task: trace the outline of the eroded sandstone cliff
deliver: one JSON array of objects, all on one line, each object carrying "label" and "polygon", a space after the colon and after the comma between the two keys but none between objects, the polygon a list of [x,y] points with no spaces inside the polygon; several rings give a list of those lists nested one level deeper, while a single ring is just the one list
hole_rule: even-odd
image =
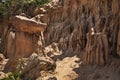
[{"label": "eroded sandstone cliff", "polygon": [[65,52],[69,50],[81,54],[83,51],[83,61],[87,64],[105,64],[110,62],[111,58],[110,56],[113,56],[120,57],[120,49],[119,51],[120,46],[119,43],[120,43],[119,39],[120,35],[119,36],[120,28],[120,1],[118,0],[74,0],[61,0],[58,2],[56,2],[57,6],[55,6],[49,10],[47,14],[48,16],[47,20],[48,26],[46,31],[45,32],[45,39],[46,45],[52,43],[50,42],[55,42],[59,44],[59,48],[63,50]]},{"label": "eroded sandstone cliff", "polygon": [[[0,50],[5,56],[14,55],[18,58],[22,58],[20,57],[23,56],[27,55],[26,50],[29,52],[28,54],[30,55],[34,52],[32,47],[29,46],[36,44],[38,44],[36,45],[42,44],[41,48],[44,51],[40,52],[35,52],[40,54],[44,53],[49,57],[53,58],[56,61],[57,59],[61,59],[61,61],[57,61],[56,63],[58,63],[60,68],[61,67],[59,62],[63,63],[64,59],[69,60],[64,62],[68,63],[67,62],[72,59],[70,57],[76,56],[80,59],[80,63],[88,65],[88,64],[107,65],[111,64],[110,65],[108,72],[109,74],[109,69],[113,68],[117,68],[119,70],[117,70],[119,73],[120,69],[120,19],[120,0],[51,0],[53,1],[49,4],[44,5],[39,8],[37,8],[33,11],[32,16],[34,15],[35,16],[30,19],[34,19],[36,22],[40,22],[48,24],[45,31],[42,35],[41,39],[39,39],[40,41],[43,40],[41,44],[38,40],[38,37],[34,37],[39,34],[38,33],[40,34],[41,30],[34,27],[34,26],[31,22],[30,24],[24,21],[20,21],[24,24],[17,23],[13,23],[16,22],[16,18],[12,23],[15,27],[15,31],[20,34],[16,38],[16,40],[20,41],[20,43],[18,42],[16,47],[14,48],[17,48],[18,52],[12,53],[10,52],[14,49],[10,47],[8,47],[15,43],[11,40],[11,36],[7,35],[11,33],[9,32],[9,28],[10,27],[5,24],[7,27],[2,31],[0,31],[5,33],[2,35],[0,35],[2,38],[1,50]],[[53,56],[54,52],[60,55],[55,55]],[[89,68],[93,70],[97,67],[95,67]],[[19,39],[20,37],[24,39],[21,43],[22,40]],[[98,70],[99,72],[99,68],[95,70],[97,71]],[[30,34],[26,35],[26,32]],[[9,45],[8,41],[11,41]],[[31,28],[31,23],[32,25],[33,28]],[[7,49],[9,53],[11,54],[7,53]],[[26,49],[25,51],[24,49],[25,47]],[[85,78],[82,80],[85,80],[86,76]],[[35,48],[37,47],[32,46]],[[21,33],[19,31],[20,29]],[[105,69],[107,69],[106,66]],[[21,44],[24,43],[26,44]],[[72,64],[67,64],[70,65]],[[103,70],[104,72],[104,67]],[[72,79],[67,79],[70,80]]]}]

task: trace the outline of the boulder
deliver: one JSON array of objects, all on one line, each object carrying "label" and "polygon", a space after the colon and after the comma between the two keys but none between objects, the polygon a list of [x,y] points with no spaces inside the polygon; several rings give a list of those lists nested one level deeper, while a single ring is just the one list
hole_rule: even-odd
[{"label": "boulder", "polygon": [[[4,58],[6,57],[2,54],[0,54],[0,73],[4,70],[4,66],[5,66],[8,60]],[[2,75],[1,73],[0,75]]]},{"label": "boulder", "polygon": [[3,54],[0,54],[0,62],[3,62],[5,58]]},{"label": "boulder", "polygon": [[26,64],[27,64],[23,69],[22,71],[23,77],[25,80],[29,79],[30,80],[34,80],[38,78],[39,77],[43,77],[43,75],[43,74],[47,74],[45,75],[44,76],[50,75],[49,74],[53,72],[54,72],[55,68],[56,70],[56,65],[54,61],[50,58],[46,57],[48,58],[44,57],[41,57],[34,53],[34,54],[31,55],[28,60]]}]

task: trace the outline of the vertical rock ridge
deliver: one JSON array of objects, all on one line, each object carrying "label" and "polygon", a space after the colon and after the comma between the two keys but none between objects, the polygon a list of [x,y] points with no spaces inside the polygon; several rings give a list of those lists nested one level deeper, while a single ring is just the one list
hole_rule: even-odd
[{"label": "vertical rock ridge", "polygon": [[[59,0],[59,2],[61,2],[60,7],[56,9],[52,9],[51,7],[51,13],[48,13],[48,18],[50,18],[48,22],[49,24],[46,31],[45,32],[45,37],[46,45],[50,44],[52,42],[56,42],[58,43],[60,48],[65,51],[70,50],[76,51],[77,49],[79,54],[80,53],[79,51],[84,51],[84,60],[86,64],[104,64],[108,63],[111,55],[120,55],[119,48],[119,36],[120,28],[119,30],[120,21],[119,23],[120,13],[119,7],[120,5],[120,1],[118,0],[90,0],[92,1],[84,0]],[[91,31],[91,29],[94,29],[94,31]]]}]

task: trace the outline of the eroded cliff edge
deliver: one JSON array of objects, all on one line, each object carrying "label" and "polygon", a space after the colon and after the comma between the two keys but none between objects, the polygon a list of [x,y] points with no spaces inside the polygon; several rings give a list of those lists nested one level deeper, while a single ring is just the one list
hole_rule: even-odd
[{"label": "eroded cliff edge", "polygon": [[96,64],[105,64],[110,62],[111,60],[111,56],[118,57],[120,57],[120,39],[119,41],[120,35],[120,1],[118,0],[90,0],[92,1],[84,0],[60,0],[54,8],[49,11],[48,12],[48,21],[47,19],[48,26],[46,31],[44,35],[45,35],[45,39],[46,45],[52,43],[50,42],[55,42],[59,44],[59,48],[63,50],[63,53],[69,51],[77,52],[77,53],[81,54],[83,53],[85,63]]}]

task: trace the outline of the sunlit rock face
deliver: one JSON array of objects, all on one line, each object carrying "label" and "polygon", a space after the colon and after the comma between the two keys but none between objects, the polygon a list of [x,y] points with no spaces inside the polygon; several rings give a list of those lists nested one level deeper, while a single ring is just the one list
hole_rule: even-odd
[{"label": "sunlit rock face", "polygon": [[[14,16],[16,17],[12,17],[9,22],[9,27],[10,27],[8,35],[7,54],[9,55],[6,55],[10,58],[15,56],[15,58],[21,58],[30,56],[37,48],[38,41],[39,39],[39,35],[40,33],[45,31],[46,25],[45,23],[41,23],[23,16]],[[38,35],[38,36],[36,35],[37,33]]]},{"label": "sunlit rock face", "polygon": [[[45,31],[46,27],[46,24],[45,23],[41,23],[23,16],[14,16],[16,17],[12,17],[9,22],[9,27],[10,27],[8,31],[7,38],[7,44],[6,48],[7,47],[6,51],[7,55],[6,53],[7,58],[9,58],[10,59],[6,65],[5,68],[6,71],[12,71],[16,70],[17,66],[19,63],[19,61],[18,60],[22,58],[26,58],[30,56],[32,53],[37,52],[38,47],[39,45],[38,46],[39,37],[43,37],[40,34]],[[42,44],[41,45],[42,47]]]}]

